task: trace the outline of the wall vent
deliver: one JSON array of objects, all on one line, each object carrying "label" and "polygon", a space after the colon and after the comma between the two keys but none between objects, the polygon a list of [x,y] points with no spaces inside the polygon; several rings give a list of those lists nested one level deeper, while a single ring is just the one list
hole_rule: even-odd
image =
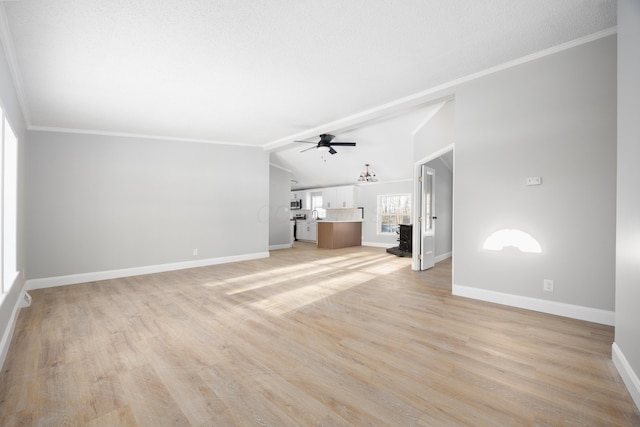
[{"label": "wall vent", "polygon": [[21,307],[28,307],[31,305],[32,297],[26,291],[23,296]]}]

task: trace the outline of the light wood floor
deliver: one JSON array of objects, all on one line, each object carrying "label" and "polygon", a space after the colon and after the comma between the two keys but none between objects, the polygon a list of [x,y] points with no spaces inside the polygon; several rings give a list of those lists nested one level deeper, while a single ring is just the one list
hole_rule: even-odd
[{"label": "light wood floor", "polygon": [[299,242],[294,249],[276,251],[267,259],[34,291],[32,307],[21,310],[10,351],[0,378],[0,426],[32,425],[147,426],[300,426],[323,425],[352,426],[455,426],[639,426],[640,416],[611,361],[613,328],[451,296],[451,263],[446,260],[427,272],[411,272],[409,259],[394,257],[378,247],[323,250]]}]

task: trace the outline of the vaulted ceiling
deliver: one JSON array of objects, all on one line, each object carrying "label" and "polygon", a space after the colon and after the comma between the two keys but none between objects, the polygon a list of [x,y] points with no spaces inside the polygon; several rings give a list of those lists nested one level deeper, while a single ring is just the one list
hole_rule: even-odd
[{"label": "vaulted ceiling", "polygon": [[[340,131],[340,138],[357,137],[352,133],[365,126],[357,119],[384,105],[511,60],[616,26],[616,0],[546,0],[524,1],[502,0],[356,0],[273,0],[20,0],[0,2],[0,33],[29,128],[137,135],[260,146],[270,150],[292,152],[277,159],[285,167],[295,165],[300,151],[289,145],[294,139],[314,138],[318,133]],[[356,150],[364,150],[367,141],[361,138]],[[361,154],[359,163],[372,160]],[[339,152],[344,155],[355,150],[346,148]],[[389,138],[384,138],[384,147],[389,148]]]}]

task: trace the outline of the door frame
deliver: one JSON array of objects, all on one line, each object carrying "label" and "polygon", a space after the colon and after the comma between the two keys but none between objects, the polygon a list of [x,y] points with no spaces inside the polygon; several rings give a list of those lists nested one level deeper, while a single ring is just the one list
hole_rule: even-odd
[{"label": "door frame", "polygon": [[[420,185],[421,189],[420,194],[420,216],[416,224],[420,229],[420,245],[418,250],[418,254],[420,263],[420,270],[426,270],[435,266],[435,242],[436,230],[435,223],[436,191],[437,179],[435,169],[424,164],[421,167]],[[427,230],[425,223],[431,224]]]},{"label": "door frame", "polygon": [[[453,185],[454,199],[452,209],[452,217],[454,217],[455,207],[455,144],[450,144],[419,160],[414,163],[413,194],[413,199],[412,216],[414,224],[419,224],[418,218],[422,215],[421,188],[420,177],[422,166],[431,161],[438,158],[449,151],[454,151]],[[421,266],[419,255],[420,255],[422,242],[421,235],[421,226],[414,226],[412,230],[412,245],[413,249],[412,260],[412,270],[419,271]],[[455,229],[453,218],[452,219],[452,258],[454,253],[453,237]]]}]

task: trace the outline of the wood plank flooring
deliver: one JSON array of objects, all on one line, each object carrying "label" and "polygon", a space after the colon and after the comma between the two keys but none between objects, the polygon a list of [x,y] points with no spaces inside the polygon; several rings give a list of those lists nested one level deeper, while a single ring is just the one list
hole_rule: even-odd
[{"label": "wood plank flooring", "polygon": [[451,296],[451,260],[447,260],[426,272],[411,272],[409,259],[395,257],[378,248],[317,249],[311,244],[297,242],[295,248],[271,252],[271,258],[244,262],[32,291],[33,305],[21,311],[7,360],[0,377],[0,426],[34,425],[41,426],[312,426],[640,426],[640,416],[610,359],[614,328]]}]

